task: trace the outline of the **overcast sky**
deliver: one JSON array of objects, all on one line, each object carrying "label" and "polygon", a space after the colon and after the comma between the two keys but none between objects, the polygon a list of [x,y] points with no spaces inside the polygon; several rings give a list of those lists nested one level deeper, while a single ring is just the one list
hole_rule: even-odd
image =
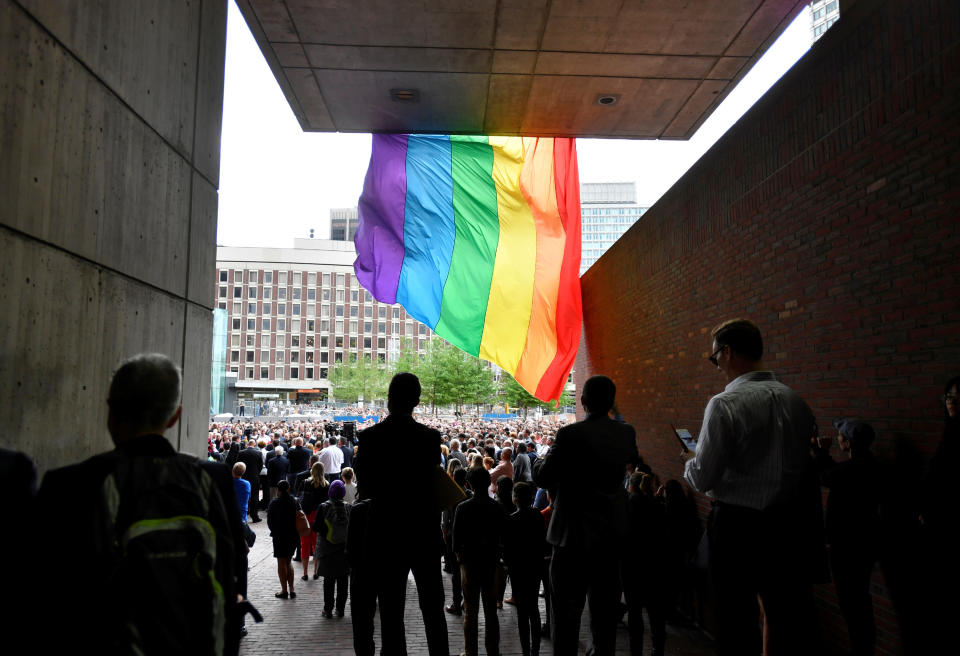
[{"label": "overcast sky", "polygon": [[[229,4],[224,98],[217,244],[229,246],[291,247],[295,237],[306,237],[313,227],[318,238],[329,238],[329,208],[356,206],[369,159],[371,138],[368,134],[303,133],[233,0]],[[577,144],[581,182],[636,181],[639,203],[651,206],[745,111],[809,49],[811,42],[810,13],[805,9],[689,141],[660,141],[579,139]]]}]

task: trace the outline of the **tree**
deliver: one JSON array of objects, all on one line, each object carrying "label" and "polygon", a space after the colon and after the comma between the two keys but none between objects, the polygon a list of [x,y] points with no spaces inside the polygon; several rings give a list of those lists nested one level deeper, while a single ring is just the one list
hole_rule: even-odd
[{"label": "tree", "polygon": [[361,396],[367,403],[377,400],[385,399],[387,386],[387,372],[384,366],[378,362],[372,362],[366,359],[357,360],[353,355],[348,362],[335,363],[331,371],[330,380],[332,387],[332,395],[337,401],[356,402]]},{"label": "tree", "polygon": [[501,382],[502,388],[508,405],[515,408],[522,409],[525,417],[528,409],[543,404],[519,384],[512,375],[504,370]]},{"label": "tree", "polygon": [[421,397],[422,401],[433,406],[433,414],[436,414],[438,406],[445,405],[452,401],[450,377],[447,371],[451,350],[455,348],[439,337],[433,337],[429,342],[425,353],[414,371],[420,380],[422,390]]}]

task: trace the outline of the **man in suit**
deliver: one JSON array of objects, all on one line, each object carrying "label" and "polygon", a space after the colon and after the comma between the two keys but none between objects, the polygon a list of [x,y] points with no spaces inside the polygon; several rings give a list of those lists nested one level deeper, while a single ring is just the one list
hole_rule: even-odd
[{"label": "man in suit", "polygon": [[[612,380],[605,376],[592,376],[584,385],[580,401],[587,415],[584,420],[561,428],[549,453],[535,462],[533,469],[534,482],[540,487],[556,491],[546,540],[553,546],[550,580],[553,596],[553,633],[554,653],[560,655],[577,655],[580,619],[585,601],[589,594],[593,651],[596,656],[608,656],[614,654],[619,597],[619,565],[628,525],[627,496],[622,484],[627,463],[638,459],[634,428],[626,424],[612,420],[607,415],[615,399],[616,388]],[[585,463],[589,463],[589,475],[585,474]]]},{"label": "man in suit", "polygon": [[303,437],[296,437],[293,441],[293,447],[285,454],[290,464],[290,468],[287,476],[288,480],[291,485],[291,490],[295,490],[295,481],[297,475],[307,470],[309,466],[309,459],[312,454],[311,450],[305,447],[303,441]]},{"label": "man in suit", "polygon": [[[447,656],[449,650],[444,605],[444,593],[439,560],[444,548],[439,523],[439,506],[434,495],[434,482],[439,459],[440,433],[415,421],[411,413],[419,402],[421,387],[416,375],[398,372],[393,378],[388,389],[388,415],[383,421],[361,432],[354,462],[360,501],[369,500],[366,536],[362,543],[368,550],[349,556],[357,562],[352,572],[351,597],[355,651],[360,656],[373,656],[373,618],[378,600],[381,620],[382,653],[405,653],[404,600],[408,574],[412,570],[416,584],[430,656]],[[397,492],[408,488],[411,480],[419,483],[416,499],[406,499]]]},{"label": "man in suit", "polygon": [[242,477],[245,480],[250,483],[250,500],[249,507],[250,521],[255,523],[261,521],[259,514],[260,472],[263,466],[263,454],[257,446],[256,441],[251,439],[247,443],[246,447],[239,452],[238,457],[238,462],[242,462],[246,468]]},{"label": "man in suit", "polygon": [[282,446],[277,446],[274,450],[274,456],[267,461],[268,477],[271,490],[271,498],[276,498],[278,495],[277,487],[280,480],[286,479],[289,472],[290,466],[289,460],[284,454],[284,450]]}]

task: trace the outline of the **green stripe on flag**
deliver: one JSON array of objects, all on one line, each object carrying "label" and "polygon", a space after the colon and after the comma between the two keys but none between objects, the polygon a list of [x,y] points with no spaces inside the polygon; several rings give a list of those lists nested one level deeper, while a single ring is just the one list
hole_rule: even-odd
[{"label": "green stripe on flag", "polygon": [[483,332],[487,304],[499,237],[499,225],[496,190],[492,176],[494,157],[487,136],[450,136],[451,146],[454,218],[456,234],[449,272],[443,293],[440,317],[434,331],[448,341],[474,356],[478,355]]}]

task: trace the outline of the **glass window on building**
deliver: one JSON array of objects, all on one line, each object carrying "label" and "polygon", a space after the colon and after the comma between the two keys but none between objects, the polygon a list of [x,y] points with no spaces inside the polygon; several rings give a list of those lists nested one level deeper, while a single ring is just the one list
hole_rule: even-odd
[{"label": "glass window on building", "polygon": [[295,316],[299,316],[301,315],[301,311],[302,305],[299,303],[294,303],[292,307],[294,317]]},{"label": "glass window on building", "polygon": [[327,379],[328,377],[328,369],[326,368],[320,368],[319,373],[320,371],[320,379]]},{"label": "glass window on building", "polygon": [[263,302],[261,307],[262,313],[263,314],[271,314],[272,307],[272,303],[267,302]]},{"label": "glass window on building", "polygon": [[334,343],[335,348],[343,348],[344,340],[343,336],[335,336]]},{"label": "glass window on building", "polygon": [[321,317],[329,317],[330,315],[330,306],[328,305],[322,305],[321,308]]},{"label": "glass window on building", "polygon": [[222,285],[219,289],[218,297],[223,299],[227,298],[227,287]]},{"label": "glass window on building", "polygon": [[378,350],[382,350],[385,349],[385,339],[384,337],[381,337],[377,338],[377,346]]},{"label": "glass window on building", "polygon": [[386,318],[387,312],[387,308],[384,306],[379,306],[378,309],[378,318]]},{"label": "glass window on building", "polygon": [[234,272],[234,284],[238,285],[242,285],[243,279],[243,269],[235,269]]},{"label": "glass window on building", "polygon": [[323,363],[328,363],[329,357],[329,353],[326,351],[321,351],[320,356],[320,362]]},{"label": "glass window on building", "polygon": [[359,300],[359,291],[357,290],[352,290],[351,293],[351,302],[356,304]]},{"label": "glass window on building", "polygon": [[307,335],[305,338],[305,344],[307,348],[313,348],[315,345],[315,336],[311,335]]},{"label": "glass window on building", "polygon": [[307,281],[309,286],[314,287],[316,286],[317,276],[316,272],[309,272],[307,275]]},{"label": "glass window on building", "polygon": [[264,284],[272,284],[273,280],[273,272],[271,271],[265,271],[264,274],[263,280]]},{"label": "glass window on building", "polygon": [[269,362],[270,358],[270,352],[267,350],[263,350],[262,352],[261,350],[260,361],[261,363],[265,363]]},{"label": "glass window on building", "polygon": [[330,291],[329,289],[323,289],[321,295],[321,300],[325,301],[329,301],[331,296]]},{"label": "glass window on building", "polygon": [[344,274],[337,274],[336,278],[336,282],[337,286],[342,288],[344,285]]},{"label": "glass window on building", "polygon": [[315,301],[316,299],[316,289],[308,289],[307,292],[307,300],[310,301]]},{"label": "glass window on building", "polygon": [[287,307],[286,303],[278,303],[277,308],[277,314],[282,316],[286,314],[286,311]]},{"label": "glass window on building", "polygon": [[373,310],[373,308],[369,305],[368,305],[364,307],[364,317],[367,318],[372,318]]},{"label": "glass window on building", "polygon": [[275,370],[275,379],[278,380],[282,380],[284,377],[284,371],[283,367],[276,367]]},{"label": "glass window on building", "polygon": [[351,305],[350,308],[350,317],[358,317],[358,307],[356,306]]},{"label": "glass window on building", "polygon": [[231,362],[234,363],[238,363],[240,360],[240,351],[238,350],[232,350],[231,353]]},{"label": "glass window on building", "polygon": [[241,319],[239,318],[233,318],[232,321],[232,330],[237,331],[241,330]]},{"label": "glass window on building", "polygon": [[349,328],[349,332],[355,335],[358,331],[358,322],[356,321],[350,321]]},{"label": "glass window on building", "polygon": [[246,379],[254,379],[254,367],[247,367],[246,370]]},{"label": "glass window on building", "polygon": [[396,321],[392,323],[392,334],[397,336],[400,332],[400,322]]},{"label": "glass window on building", "polygon": [[364,332],[369,334],[372,330],[372,322],[368,321],[364,321]]},{"label": "glass window on building", "polygon": [[233,298],[238,299],[242,298],[242,287],[238,286],[234,286],[234,291]]},{"label": "glass window on building", "polygon": [[329,337],[325,335],[324,335],[320,337],[320,347],[323,349],[327,349],[329,344]]},{"label": "glass window on building", "polygon": [[276,338],[276,348],[279,350],[284,348],[285,344],[285,336],[283,335],[277,335]]},{"label": "glass window on building", "polygon": [[336,291],[336,299],[338,303],[343,303],[344,301],[345,295],[344,290],[341,289]]},{"label": "glass window on building", "polygon": [[260,370],[260,379],[263,380],[269,379],[269,368],[267,367],[261,367]]},{"label": "glass window on building", "polygon": [[299,363],[299,355],[300,355],[298,351],[292,351],[290,354],[290,362],[293,363]]},{"label": "glass window on building", "polygon": [[329,328],[330,324],[329,320],[324,319],[320,321],[320,328],[321,332],[329,332]]},{"label": "glass window on building", "polygon": [[257,303],[248,303],[247,306],[247,313],[249,314],[256,315],[257,311]]},{"label": "glass window on building", "polygon": [[301,319],[293,319],[291,323],[291,331],[299,334],[301,331]]},{"label": "glass window on building", "polygon": [[336,320],[335,325],[335,332],[341,334],[342,334],[344,329],[344,325],[342,320]]},{"label": "glass window on building", "polygon": [[247,330],[250,331],[255,331],[256,329],[256,319],[250,317],[247,321]]},{"label": "glass window on building", "polygon": [[262,326],[262,331],[267,332],[269,332],[271,328],[270,327],[271,323],[270,325],[271,320],[268,318],[263,318],[262,321],[261,328]]},{"label": "glass window on building", "polygon": [[301,300],[301,295],[302,291],[300,287],[294,287],[292,291],[292,299],[295,300]]},{"label": "glass window on building", "polygon": [[219,281],[225,283],[228,281],[228,271],[224,270],[220,270],[219,273]]},{"label": "glass window on building", "polygon": [[305,361],[308,363],[313,363],[314,361],[314,352],[312,351],[307,351],[305,354]]},{"label": "glass window on building", "polygon": [[284,286],[287,284],[287,273],[286,271],[282,271],[280,272],[279,273],[279,285]]},{"label": "glass window on building", "polygon": [[286,330],[286,320],[278,317],[277,322],[277,331],[281,331],[281,332]]},{"label": "glass window on building", "polygon": [[286,300],[287,296],[287,289],[284,287],[279,287],[278,290],[277,298],[280,300]]},{"label": "glass window on building", "polygon": [[301,272],[295,272],[293,276],[293,284],[298,287],[302,286],[302,276]]},{"label": "glass window on building", "polygon": [[357,348],[358,338],[352,335],[349,339],[349,346],[352,350]]},{"label": "glass window on building", "polygon": [[290,370],[290,378],[293,379],[298,379],[299,377],[299,368],[297,367],[291,367]]},{"label": "glass window on building", "polygon": [[316,308],[315,304],[308,304],[307,307],[307,316],[310,317],[314,317],[316,314]]},{"label": "glass window on building", "polygon": [[373,299],[372,298],[371,294],[367,291],[365,291],[364,294],[365,303],[371,303]]},{"label": "glass window on building", "polygon": [[245,355],[247,363],[251,363],[255,362],[255,351],[251,350],[247,350]]},{"label": "glass window on building", "polygon": [[426,335],[426,326],[423,324],[419,324],[419,326],[418,331],[419,335]]},{"label": "glass window on building", "polygon": [[300,344],[300,336],[298,335],[292,335],[291,338],[291,343],[290,341],[291,348],[299,348]]},{"label": "glass window on building", "polygon": [[247,347],[253,347],[257,344],[255,344],[256,340],[256,335],[254,334],[248,334],[247,333],[245,342]]},{"label": "glass window on building", "polygon": [[238,335],[232,335],[231,340],[231,346],[238,347],[240,346],[240,335],[236,334]]},{"label": "glass window on building", "polygon": [[285,358],[285,354],[282,350],[277,350],[275,356],[275,362],[280,363],[284,362]]},{"label": "glass window on building", "polygon": [[378,333],[382,334],[385,333],[386,329],[386,322],[379,322],[377,323]]},{"label": "glass window on building", "polygon": [[262,294],[262,298],[266,300],[268,300],[272,298],[272,289],[269,287],[264,287]]},{"label": "glass window on building", "polygon": [[329,287],[330,285],[330,274],[328,273],[323,273],[322,276],[322,283],[324,287]]},{"label": "glass window on building", "polygon": [[257,283],[258,279],[258,271],[249,271],[248,274],[248,278],[249,278],[248,282],[252,285]]},{"label": "glass window on building", "polygon": [[370,349],[372,346],[372,338],[370,337],[366,337],[366,335],[363,339],[363,348],[366,349]]},{"label": "glass window on building", "polygon": [[392,318],[397,319],[401,318],[400,317],[400,309],[399,307],[395,307],[393,308],[392,309]]},{"label": "glass window on building", "polygon": [[344,315],[344,306],[342,305],[336,305],[335,308],[335,316],[338,317],[343,317]]},{"label": "glass window on building", "polygon": [[308,319],[306,323],[306,331],[309,333],[313,333],[315,332],[316,322],[314,319]]}]

